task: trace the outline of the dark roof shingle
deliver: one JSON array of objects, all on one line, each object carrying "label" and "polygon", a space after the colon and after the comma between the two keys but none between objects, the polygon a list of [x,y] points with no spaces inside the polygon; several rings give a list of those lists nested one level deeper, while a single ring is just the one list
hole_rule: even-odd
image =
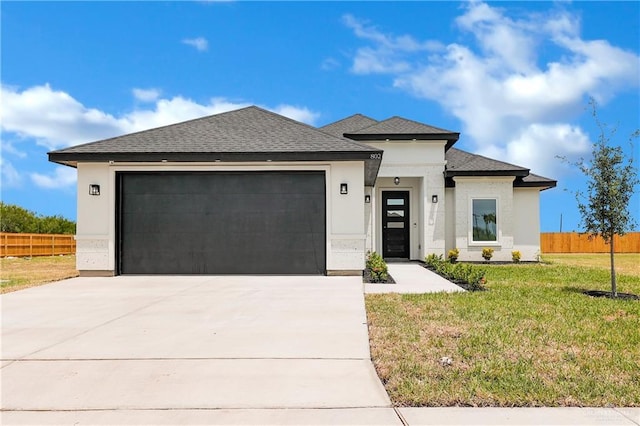
[{"label": "dark roof shingle", "polygon": [[329,135],[310,126],[255,106],[245,108],[130,134],[54,151],[52,154],[65,153],[69,154],[114,153],[213,153],[280,152],[317,152],[372,151],[371,147],[342,138]]},{"label": "dark roof shingle", "polygon": [[50,161],[74,167],[80,162],[102,162],[107,161],[130,162],[168,161],[183,162],[214,162],[309,161],[336,161],[365,160],[365,185],[374,185],[381,159],[382,150],[344,138],[331,135],[305,124],[255,106],[251,106],[237,110],[85,144],[54,151],[48,153]]},{"label": "dark roof shingle", "polygon": [[344,137],[359,141],[394,140],[447,140],[445,150],[447,150],[459,139],[459,133],[439,128],[403,118],[395,116],[388,119],[374,123],[366,127],[344,133]]},{"label": "dark roof shingle", "polygon": [[516,179],[513,185],[523,187],[537,187],[550,188],[556,186],[557,181],[537,175],[531,174],[529,169],[519,166],[471,153],[455,148],[450,148],[445,155],[446,164],[445,177],[450,179],[455,176],[516,176]]},{"label": "dark roof shingle", "polygon": [[403,118],[401,117],[395,116],[376,123],[352,132],[349,134],[368,135],[397,134],[435,134],[439,135],[446,134],[454,134],[455,132],[439,128]]},{"label": "dark roof shingle", "polygon": [[319,128],[321,130],[332,135],[342,137],[346,133],[350,133],[372,125],[373,124],[377,123],[377,121],[371,118],[361,114],[355,114],[351,116]]},{"label": "dark roof shingle", "polygon": [[518,175],[525,176],[529,173],[529,169],[468,152],[452,148],[444,155],[447,162],[447,172],[449,176],[458,175],[463,175],[472,172],[504,172],[510,175]]}]

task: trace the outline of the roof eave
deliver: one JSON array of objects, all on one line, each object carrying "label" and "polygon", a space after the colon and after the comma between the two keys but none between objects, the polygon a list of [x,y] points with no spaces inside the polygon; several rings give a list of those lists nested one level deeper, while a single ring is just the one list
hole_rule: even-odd
[{"label": "roof eave", "polygon": [[95,163],[116,162],[120,163],[165,162],[179,162],[183,163],[204,162],[224,163],[233,162],[299,162],[322,161],[365,161],[365,185],[371,186],[375,184],[382,159],[383,151],[375,149],[364,151],[326,151],[304,152],[280,152],[222,153],[81,153],[72,153],[56,151],[48,153],[49,161],[76,168],[79,162]]},{"label": "roof eave", "polygon": [[524,169],[522,170],[473,170],[467,171],[445,170],[445,176],[446,178],[459,176],[464,177],[489,177],[504,176],[525,177],[529,175],[529,170]]},{"label": "roof eave", "polygon": [[[514,187],[519,188],[537,188],[542,191],[556,187],[558,181],[551,181],[553,180],[545,181],[538,181],[524,182],[518,179],[515,180],[513,184]],[[451,178],[454,176],[445,176],[445,188],[455,188],[455,181]]]},{"label": "roof eave", "polygon": [[543,191],[549,189],[555,188],[557,185],[557,181],[533,181],[531,182],[515,182],[513,187],[526,188],[540,188],[540,191]]},{"label": "roof eave", "polygon": [[354,140],[363,141],[412,140],[446,140],[447,144],[445,149],[448,150],[459,138],[460,133],[436,133],[430,134],[420,133],[412,134],[414,133],[388,134],[374,134],[346,133],[345,132],[344,137]]}]

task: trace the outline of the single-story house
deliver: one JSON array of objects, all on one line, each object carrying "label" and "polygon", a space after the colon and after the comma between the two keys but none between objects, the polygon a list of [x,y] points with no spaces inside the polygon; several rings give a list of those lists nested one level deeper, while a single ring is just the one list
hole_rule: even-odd
[{"label": "single-story house", "polygon": [[494,248],[494,260],[511,260],[513,250],[521,251],[522,260],[535,260],[539,252],[539,192],[555,186],[556,181],[533,174],[527,169],[453,148],[460,134],[399,117],[379,121],[357,114],[318,129],[254,106],[246,108],[50,152],[49,161],[78,168],[77,221],[77,267],[82,275],[154,274],[361,274],[367,251],[377,251],[387,259],[422,259],[430,253],[446,255],[448,249],[459,248],[459,260],[480,261],[482,247]]}]

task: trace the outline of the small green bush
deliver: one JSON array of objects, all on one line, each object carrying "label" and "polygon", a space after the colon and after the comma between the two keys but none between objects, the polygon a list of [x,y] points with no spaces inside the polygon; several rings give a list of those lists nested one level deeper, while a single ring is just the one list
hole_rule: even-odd
[{"label": "small green bush", "polygon": [[442,255],[437,255],[433,253],[426,256],[425,261],[426,265],[430,267],[431,269],[435,269],[437,264],[442,261]]},{"label": "small green bush", "polygon": [[519,263],[521,259],[521,255],[520,251],[512,251],[512,259],[514,263]]},{"label": "small green bush", "polygon": [[472,291],[483,290],[486,283],[486,269],[480,267],[472,264],[458,263],[453,264],[448,261],[443,260],[442,255],[429,254],[425,259],[426,266],[438,274],[449,280],[465,285],[467,289]]},{"label": "small green bush", "polygon": [[388,269],[387,265],[382,256],[374,251],[367,254],[366,263],[366,267],[369,271],[372,279],[375,282],[383,282],[387,280],[388,276]]}]

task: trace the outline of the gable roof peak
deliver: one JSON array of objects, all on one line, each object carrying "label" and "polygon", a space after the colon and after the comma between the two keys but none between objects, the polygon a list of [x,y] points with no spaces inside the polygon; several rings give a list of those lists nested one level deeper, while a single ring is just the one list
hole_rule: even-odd
[{"label": "gable roof peak", "polygon": [[396,115],[352,133],[357,134],[440,134],[458,134],[455,132],[440,128],[402,117]]},{"label": "gable roof peak", "polygon": [[363,114],[357,113],[350,116],[318,128],[322,131],[335,136],[343,137],[344,134],[353,132],[376,123],[379,122],[376,120]]}]

